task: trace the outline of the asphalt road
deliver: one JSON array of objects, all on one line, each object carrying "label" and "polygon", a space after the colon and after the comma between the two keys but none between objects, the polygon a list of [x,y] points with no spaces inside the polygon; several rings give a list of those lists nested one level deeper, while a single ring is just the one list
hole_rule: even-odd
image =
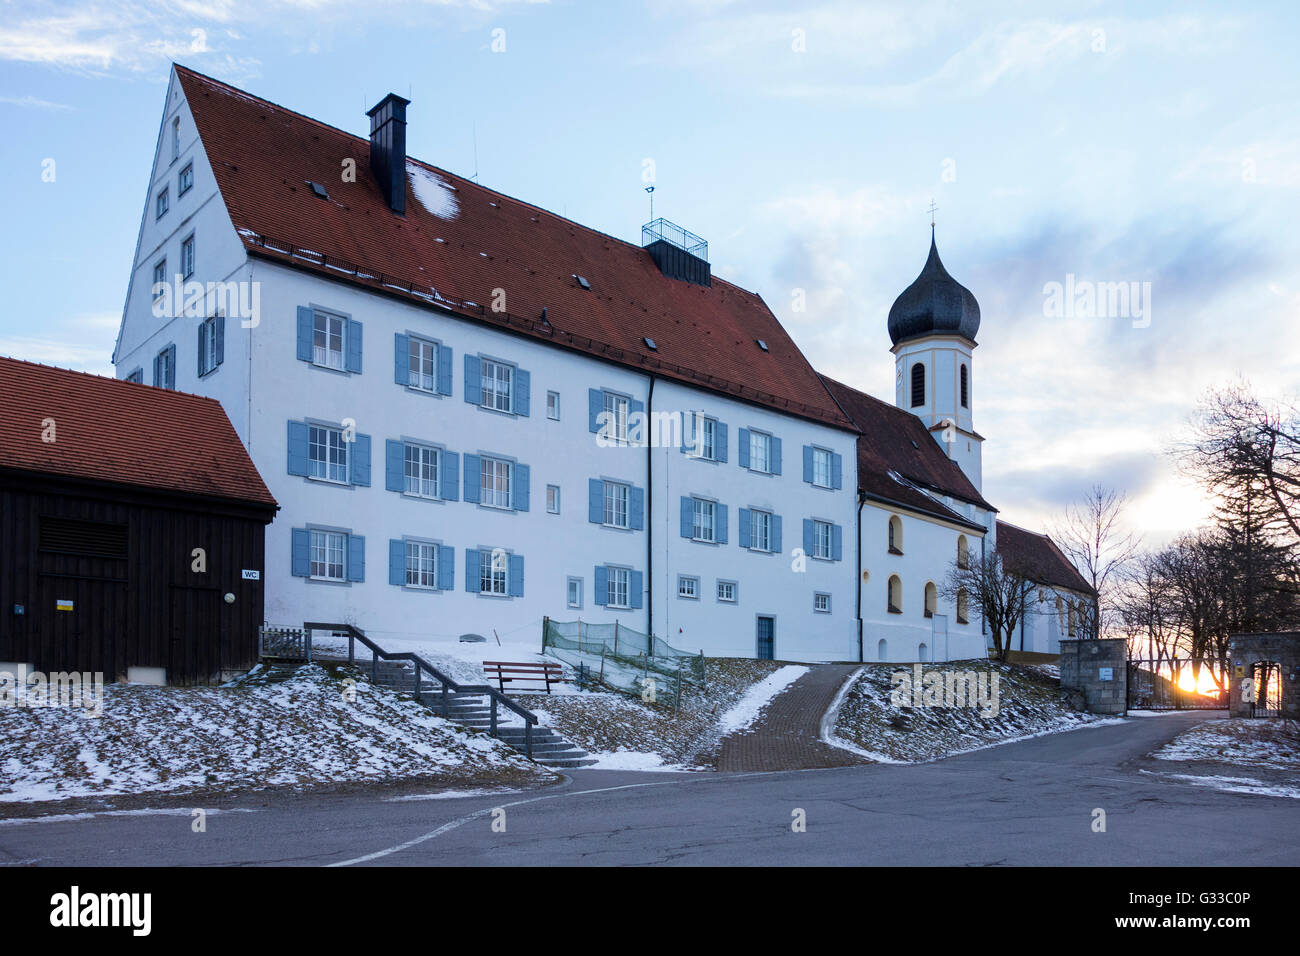
[{"label": "asphalt road", "polygon": [[[193,833],[188,811],[94,816],[87,819],[0,823],[0,865],[559,865],[705,864],[720,865],[1220,865],[1300,865],[1300,800],[1229,793],[1151,775],[1143,755],[1205,716],[1177,715],[1052,735],[919,766],[882,765],[761,774],[669,774],[578,770],[562,788],[453,799],[392,801],[382,792],[340,795],[253,795],[211,802],[205,833]],[[1093,832],[1094,808],[1106,811],[1106,833]],[[806,833],[792,830],[796,809],[806,816]]]}]

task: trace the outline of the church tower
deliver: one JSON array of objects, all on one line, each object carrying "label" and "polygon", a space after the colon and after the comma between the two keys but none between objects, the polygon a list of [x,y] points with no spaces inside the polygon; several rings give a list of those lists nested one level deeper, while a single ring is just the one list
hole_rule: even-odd
[{"label": "church tower", "polygon": [[972,293],[950,276],[939,259],[932,226],[932,240],[928,258],[918,278],[900,294],[889,311],[888,328],[896,361],[896,405],[920,417],[951,459],[957,462],[976,489],[981,491],[981,436],[973,429],[973,352],[980,323],[980,308]]}]

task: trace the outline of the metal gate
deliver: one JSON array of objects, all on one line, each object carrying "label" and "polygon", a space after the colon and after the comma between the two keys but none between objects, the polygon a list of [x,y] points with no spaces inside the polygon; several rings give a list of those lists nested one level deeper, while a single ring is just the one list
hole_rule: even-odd
[{"label": "metal gate", "polygon": [[1176,710],[1215,710],[1228,708],[1228,662],[1218,658],[1156,658],[1130,659],[1127,665],[1127,706],[1129,710],[1171,711]]},{"label": "metal gate", "polygon": [[1254,680],[1255,700],[1250,707],[1250,717],[1281,717],[1281,668],[1278,662],[1265,660],[1253,662],[1250,677]]}]

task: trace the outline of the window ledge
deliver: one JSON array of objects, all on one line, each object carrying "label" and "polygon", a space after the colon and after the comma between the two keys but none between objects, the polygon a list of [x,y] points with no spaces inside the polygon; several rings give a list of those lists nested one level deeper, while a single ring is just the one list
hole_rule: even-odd
[{"label": "window ledge", "polygon": [[924,618],[931,618],[935,615],[933,611],[927,609],[924,612]]},{"label": "window ledge", "polygon": [[887,612],[893,614],[900,614],[902,613],[901,609],[892,606],[887,607]]},{"label": "window ledge", "polygon": [[892,546],[888,548],[888,553],[892,555],[897,555],[901,556],[904,552],[902,550]]}]

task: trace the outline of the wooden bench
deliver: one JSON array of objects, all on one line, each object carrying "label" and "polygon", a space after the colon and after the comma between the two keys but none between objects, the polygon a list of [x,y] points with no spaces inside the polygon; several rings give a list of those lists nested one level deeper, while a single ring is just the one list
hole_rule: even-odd
[{"label": "wooden bench", "polygon": [[485,675],[489,681],[495,680],[503,694],[506,690],[505,683],[510,682],[515,684],[527,681],[536,684],[545,684],[546,693],[551,694],[551,685],[570,681],[563,674],[563,668],[559,663],[547,662],[516,662],[484,661],[483,666]]}]

